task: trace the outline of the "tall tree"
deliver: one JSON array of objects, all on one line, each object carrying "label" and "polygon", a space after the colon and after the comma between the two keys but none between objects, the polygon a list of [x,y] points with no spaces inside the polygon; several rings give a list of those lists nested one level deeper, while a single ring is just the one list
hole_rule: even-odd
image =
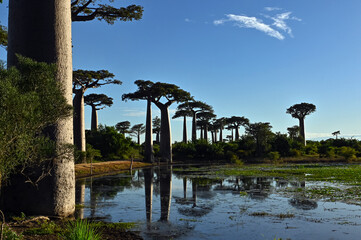
[{"label": "tall tree", "polygon": [[178,109],[175,113],[175,115],[171,118],[175,119],[176,118],[183,117],[183,142],[186,143],[187,143],[188,140],[187,131],[186,117],[192,117],[192,112],[188,110],[184,109]]},{"label": "tall tree", "polygon": [[157,134],[156,135],[156,141],[159,145],[160,139],[161,123],[161,119],[157,116],[153,119],[152,124],[153,122],[153,133]]},{"label": "tall tree", "polygon": [[[216,119],[214,122],[214,124],[217,130],[219,130],[219,141],[222,142],[223,142],[223,133],[224,125],[226,125],[226,118],[222,117],[223,118]],[[216,138],[215,141],[217,141]]]},{"label": "tall tree", "polygon": [[[208,141],[208,128],[210,124],[210,121],[216,117],[216,116],[213,112],[213,110],[209,111],[203,111],[198,113],[197,116],[198,121],[197,123],[200,127],[201,125],[201,133],[202,139],[204,139]],[[203,136],[202,134],[203,131]]]},{"label": "tall tree", "polygon": [[249,124],[245,126],[246,134],[247,134],[253,137],[256,143],[256,156],[262,156],[270,147],[269,141],[273,135],[272,131],[271,130],[272,126],[267,122],[265,123],[259,122],[257,123]]},{"label": "tall tree", "polygon": [[196,101],[192,100],[192,101],[185,102],[179,105],[177,109],[178,110],[183,110],[188,111],[192,113],[192,141],[194,141],[197,139],[196,132],[197,126],[196,121],[197,117],[196,117],[198,112],[205,111],[211,111],[212,109],[213,108],[209,105],[205,103],[200,101]]},{"label": "tall tree", "polygon": [[97,131],[98,129],[98,116],[97,111],[106,108],[104,107],[108,107],[112,106],[113,102],[113,100],[112,98],[107,96],[104,94],[89,94],[84,97],[84,101],[86,105],[92,106],[91,130]]},{"label": "tall tree", "polygon": [[[168,162],[172,162],[172,154],[171,127],[169,117],[169,107],[174,103],[184,102],[192,100],[190,93],[181,89],[177,85],[165,83],[157,82],[151,87],[152,102],[160,109],[161,113],[161,130],[160,149],[161,157],[162,161]],[[166,101],[162,102],[163,98]]]},{"label": "tall tree", "polygon": [[144,133],[146,129],[144,125],[145,124],[138,124],[134,125],[131,129],[130,132],[137,137],[137,144],[140,145],[140,138],[141,134],[143,134]]},{"label": "tall tree", "polygon": [[[101,4],[99,0],[75,0],[71,2],[71,15],[72,21],[90,21],[96,19],[105,21],[109,24],[113,24],[117,20],[121,21],[125,21],[140,20],[142,17],[143,11],[143,7],[138,5],[131,5],[124,7],[116,8],[110,5],[105,4]],[[113,2],[115,0],[108,0],[109,2]]]},{"label": "tall tree", "polygon": [[336,137],[336,140],[337,138],[340,133],[340,131],[336,131],[331,134]]},{"label": "tall tree", "polygon": [[[9,2],[8,41],[8,52],[7,65],[10,67],[18,64],[16,54],[20,54],[40,62],[53,63],[57,66],[56,79],[64,90],[63,94],[70,105],[72,98],[72,64],[71,19],[70,0],[52,0],[42,1],[18,0]],[[74,158],[71,152],[65,155],[60,155],[53,160],[53,166],[51,176],[44,180],[49,186],[35,191],[27,196],[19,190],[19,196],[11,196],[7,194],[9,198],[14,197],[14,207],[17,204],[15,199],[26,201],[30,199],[39,199],[38,203],[32,209],[34,214],[40,214],[58,216],[66,216],[72,214],[75,209],[75,189]],[[58,151],[61,152],[64,145],[73,143],[72,116],[65,119],[59,119],[47,132],[56,142],[58,147]],[[19,183],[14,179],[11,184]]]},{"label": "tall tree", "polygon": [[244,117],[233,116],[229,118],[226,121],[229,126],[231,126],[231,128],[235,130],[235,139],[236,141],[239,140],[239,127],[241,126],[245,126],[250,123],[248,119]]},{"label": "tall tree", "polygon": [[147,101],[146,124],[145,148],[145,161],[148,162],[154,162],[153,143],[153,139],[152,132],[153,134],[152,123],[152,110],[151,106],[152,100],[152,96],[151,89],[154,84],[152,81],[138,80],[136,80],[135,83],[138,86],[138,90],[133,93],[123,94],[122,97],[122,101],[133,100],[131,101],[145,100]]},{"label": "tall tree", "polygon": [[93,88],[98,88],[104,85],[110,84],[114,84],[121,85],[122,83],[121,81],[114,79],[114,74],[106,70],[91,71],[89,70],[77,70],[73,72],[73,94],[74,92],[73,104],[74,110],[73,121],[74,129],[73,127],[74,137],[74,144],[78,150],[82,151],[86,151],[85,131],[84,116],[84,95],[87,90]]},{"label": "tall tree", "polygon": [[305,129],[304,124],[304,120],[306,116],[316,111],[316,107],[314,104],[308,103],[299,103],[301,104],[296,104],[287,109],[286,113],[291,114],[291,115],[293,118],[297,118],[299,120],[300,134],[302,138],[304,144],[306,147]]},{"label": "tall tree", "polygon": [[116,130],[121,133],[125,136],[125,133],[129,133],[130,123],[129,121],[124,121],[117,123],[115,126]]}]

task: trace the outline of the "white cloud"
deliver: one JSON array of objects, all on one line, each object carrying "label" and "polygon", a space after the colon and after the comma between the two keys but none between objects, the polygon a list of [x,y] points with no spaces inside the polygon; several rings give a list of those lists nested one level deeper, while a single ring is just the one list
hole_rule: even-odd
[{"label": "white cloud", "polygon": [[192,21],[188,18],[185,18],[185,22],[190,22]]},{"label": "white cloud", "polygon": [[275,11],[282,10],[282,8],[276,7],[265,7],[264,9],[267,11]]},{"label": "white cloud", "polygon": [[[262,19],[254,17],[250,17],[243,15],[227,14],[226,16],[227,18],[215,20],[213,23],[215,25],[221,25],[227,22],[234,22],[237,27],[244,28],[252,28],[263,32],[270,36],[281,40],[285,39],[285,37],[282,32],[282,31],[286,33],[293,38],[292,30],[290,26],[286,22],[290,20],[303,21],[296,17],[292,16],[292,12],[283,12],[285,13],[280,13],[273,16],[265,15],[266,14],[261,14],[265,19],[269,19],[273,21],[273,23],[266,24]],[[271,7],[266,7],[265,10],[269,11],[282,10],[281,8]]]},{"label": "white cloud", "polygon": [[123,116],[134,117],[141,117],[145,116],[145,112],[144,111],[132,110],[122,110],[126,113],[123,114]]},{"label": "white cloud", "polygon": [[265,24],[261,19],[257,19],[256,17],[250,17],[242,15],[227,14],[226,17],[228,18],[224,19],[216,20],[214,22],[215,25],[220,25],[225,23],[226,22],[235,22],[235,25],[241,28],[253,28],[257,30],[261,31],[272,37],[274,37],[280,40],[282,40],[285,38],[281,33],[274,29],[269,25]]}]

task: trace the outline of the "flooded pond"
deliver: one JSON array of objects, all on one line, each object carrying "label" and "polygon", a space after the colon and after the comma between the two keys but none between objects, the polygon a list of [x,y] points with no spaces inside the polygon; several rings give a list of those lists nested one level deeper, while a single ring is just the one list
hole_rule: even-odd
[{"label": "flooded pond", "polygon": [[238,175],[223,177],[200,171],[196,168],[184,169],[169,166],[144,169],[116,175],[85,179],[77,181],[77,204],[82,204],[85,208],[78,208],[78,217],[97,219],[109,222],[135,222],[136,226],[132,230],[139,231],[144,239],[294,239],[360,239],[361,233],[361,206],[340,202],[316,201],[298,193],[313,185],[326,185],[326,182],[311,182],[286,179],[278,177],[254,177]]}]

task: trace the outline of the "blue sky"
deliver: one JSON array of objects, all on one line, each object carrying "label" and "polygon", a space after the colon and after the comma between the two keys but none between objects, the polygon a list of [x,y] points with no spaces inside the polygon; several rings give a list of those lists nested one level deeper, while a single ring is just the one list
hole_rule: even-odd
[{"label": "blue sky", "polygon": [[[318,110],[306,118],[306,138],[331,137],[332,132],[340,130],[343,137],[361,136],[361,1],[357,0],[231,0],[185,0],[181,1],[149,0],[147,1],[115,1],[115,4],[139,4],[144,6],[144,15],[142,20],[133,22],[116,22],[113,26],[97,21],[82,23],[73,23],[73,69],[87,69],[91,70],[106,69],[115,74],[117,79],[124,81],[122,86],[105,86],[91,92],[104,93],[114,98],[114,105],[110,108],[99,111],[99,122],[108,125],[114,125],[118,122],[128,120],[133,124],[145,123],[145,102],[121,102],[121,94],[136,91],[134,81],[140,79],[172,83],[191,93],[196,99],[212,105],[218,117],[245,116],[252,122],[270,122],[274,131],[286,132],[287,127],[297,125],[298,121],[286,113],[286,109],[295,103],[306,102],[315,104]],[[173,141],[181,141],[182,125],[181,120],[172,120]],[[0,22],[6,25],[8,0],[0,6]],[[86,127],[90,128],[90,107],[86,107]],[[0,58],[4,59],[5,51],[0,49]],[[175,103],[171,108],[171,117],[176,107]],[[154,106],[154,114],[160,114]]]}]

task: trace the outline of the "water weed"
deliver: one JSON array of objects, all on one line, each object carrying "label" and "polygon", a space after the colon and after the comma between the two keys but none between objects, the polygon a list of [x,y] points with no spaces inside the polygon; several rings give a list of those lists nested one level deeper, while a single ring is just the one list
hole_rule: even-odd
[{"label": "water weed", "polygon": [[71,222],[68,224],[64,233],[60,234],[60,238],[66,240],[101,240],[102,238],[100,233],[98,233],[98,228],[93,226],[88,222],[85,220],[76,220],[78,221]]}]

